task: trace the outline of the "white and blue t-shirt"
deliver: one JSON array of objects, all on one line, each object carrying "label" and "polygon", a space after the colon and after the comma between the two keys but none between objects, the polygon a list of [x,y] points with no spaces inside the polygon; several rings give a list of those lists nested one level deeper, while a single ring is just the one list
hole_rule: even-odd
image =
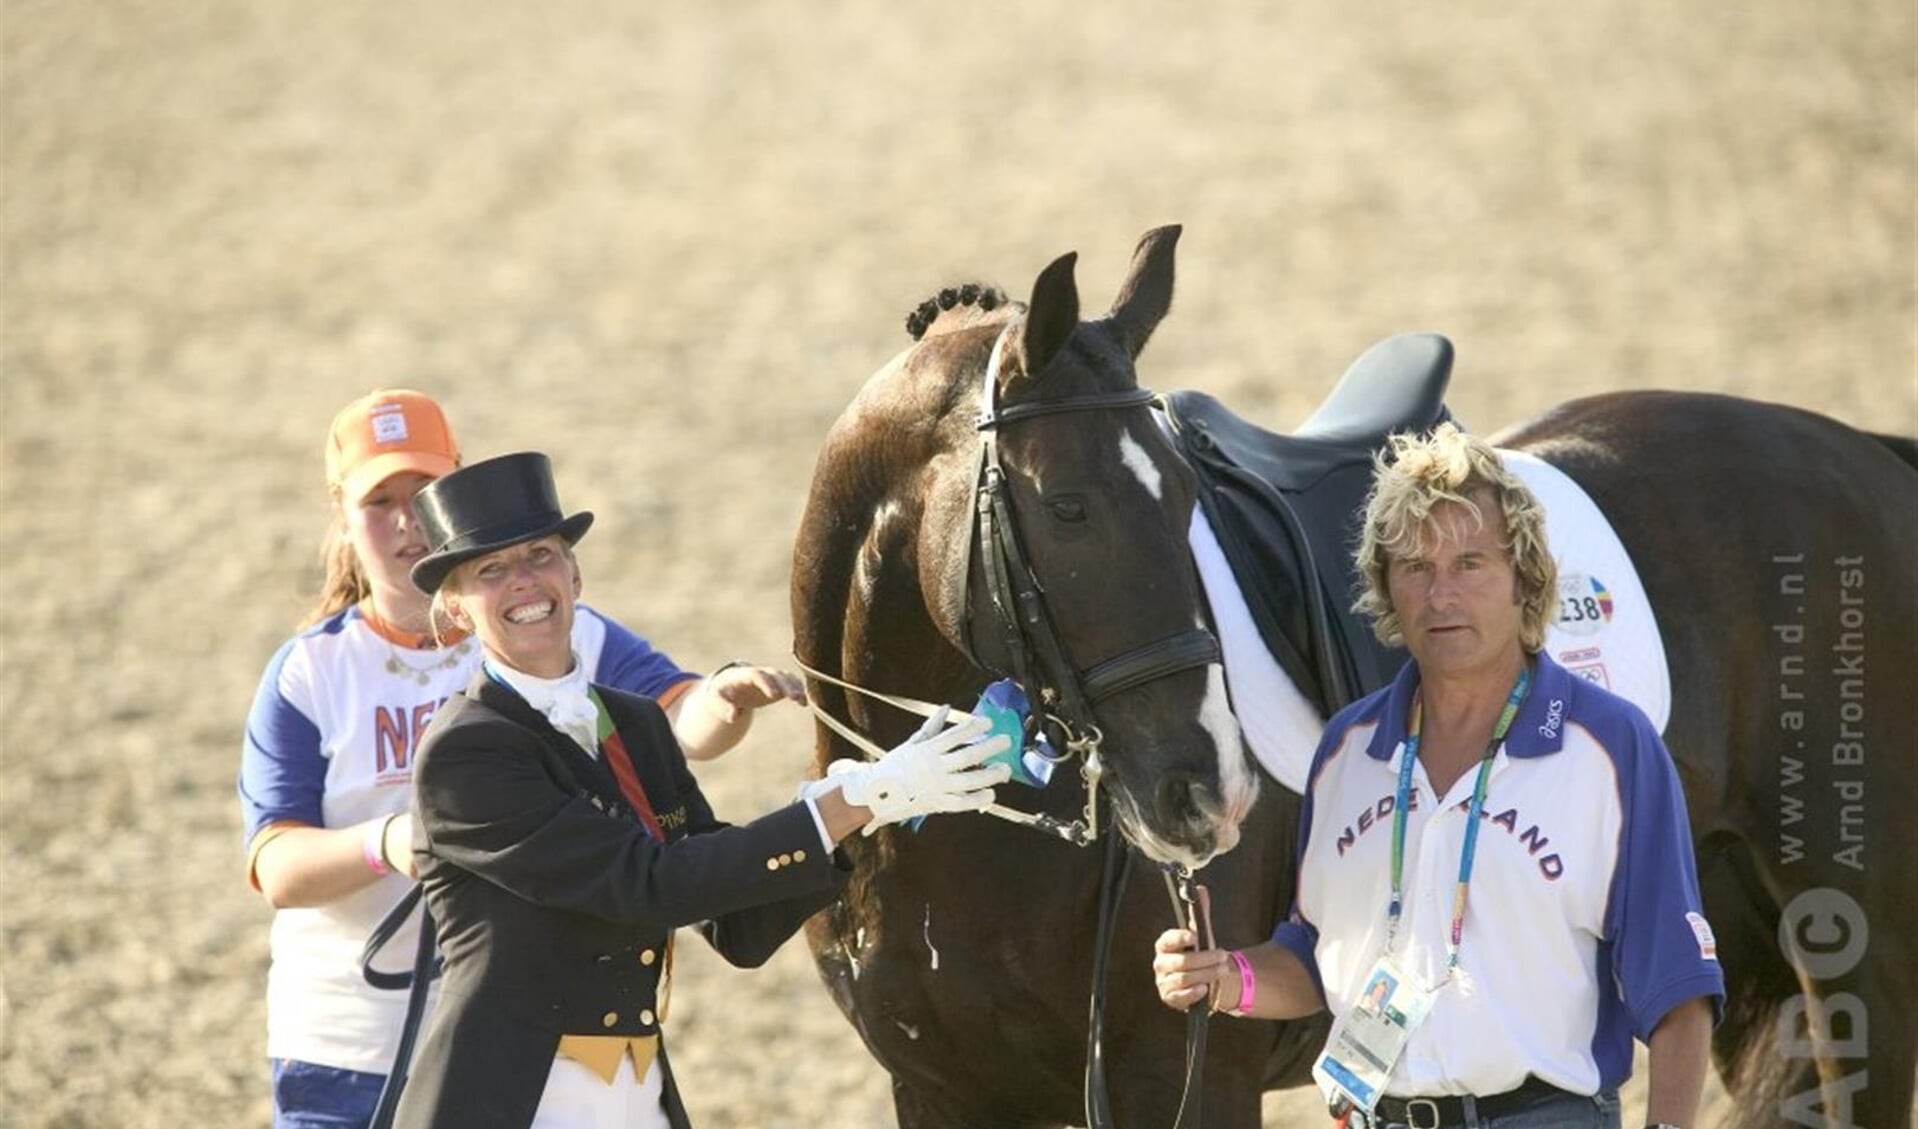
[{"label": "white and blue t-shirt", "polygon": [[[387,638],[356,608],[349,608],[303,632],[281,646],[263,674],[248,718],[238,783],[252,878],[252,854],[269,837],[260,833],[282,823],[339,828],[408,809],[413,756],[436,709],[473,679],[483,656],[477,639],[440,650],[419,650]],[[386,1073],[393,1059],[405,1006],[405,993],[371,988],[360,974],[360,953],[374,925],[405,894],[410,881],[395,873],[326,906],[277,910],[272,928],[268,1000],[268,1055],[371,1073]],[[572,646],[593,681],[670,703],[696,679],[639,636],[583,605],[577,605]],[[416,920],[386,947],[383,967],[407,968],[418,943]]]},{"label": "white and blue t-shirt", "polygon": [[[1393,1095],[1496,1094],[1518,1087],[1529,1074],[1574,1093],[1616,1088],[1631,1072],[1633,1038],[1644,1040],[1672,1006],[1703,996],[1722,1008],[1723,977],[1702,908],[1683,794],[1669,752],[1639,708],[1538,654],[1532,687],[1494,759],[1471,874],[1458,971],[1409,1042],[1385,1089]],[[1410,661],[1394,682],[1334,716],[1314,756],[1303,805],[1298,889],[1292,914],[1273,935],[1311,970],[1334,1017],[1351,1009],[1385,949],[1394,809],[1408,715],[1419,680]],[[1396,963],[1428,987],[1443,979],[1464,832],[1477,771],[1464,772],[1444,797],[1434,797],[1423,764],[1415,764],[1405,839],[1403,915],[1393,949]]]}]

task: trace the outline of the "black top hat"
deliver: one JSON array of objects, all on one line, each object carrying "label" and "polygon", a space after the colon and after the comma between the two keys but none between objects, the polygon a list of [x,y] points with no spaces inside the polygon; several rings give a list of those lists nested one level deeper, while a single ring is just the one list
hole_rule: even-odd
[{"label": "black top hat", "polygon": [[592,525],[594,514],[583,511],[566,517],[561,514],[549,458],[543,453],[519,453],[488,459],[460,468],[428,484],[414,497],[414,510],[426,533],[429,554],[415,563],[410,572],[413,583],[424,592],[435,593],[451,570],[463,562],[520,543],[557,533],[569,544],[577,542]]}]

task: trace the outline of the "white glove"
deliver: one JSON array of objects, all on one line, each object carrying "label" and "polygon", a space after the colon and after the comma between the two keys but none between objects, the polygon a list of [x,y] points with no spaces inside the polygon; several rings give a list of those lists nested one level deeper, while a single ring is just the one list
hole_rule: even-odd
[{"label": "white glove", "polygon": [[948,707],[942,707],[913,736],[876,762],[866,763],[845,759],[834,762],[819,785],[839,786],[847,802],[872,809],[874,817],[864,830],[870,835],[880,826],[934,813],[984,810],[994,802],[992,787],[1009,779],[1010,767],[1002,763],[980,767],[985,760],[1011,747],[1005,735],[979,742],[978,738],[990,728],[989,720],[968,715],[963,723],[947,728]]}]

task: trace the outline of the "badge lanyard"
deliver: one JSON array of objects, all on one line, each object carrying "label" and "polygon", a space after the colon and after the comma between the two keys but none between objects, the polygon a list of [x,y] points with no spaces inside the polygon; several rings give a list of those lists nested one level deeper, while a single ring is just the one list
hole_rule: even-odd
[{"label": "badge lanyard", "polygon": [[[1528,690],[1531,677],[1530,666],[1523,667],[1502,710],[1481,761],[1472,796],[1460,860],[1443,984],[1451,979],[1459,960],[1465,907],[1483,807],[1494,758]],[[1414,765],[1420,742],[1423,709],[1422,694],[1414,700],[1396,792],[1390,866],[1391,881],[1386,948],[1389,953],[1402,915],[1403,895],[1402,875],[1405,837]]]}]

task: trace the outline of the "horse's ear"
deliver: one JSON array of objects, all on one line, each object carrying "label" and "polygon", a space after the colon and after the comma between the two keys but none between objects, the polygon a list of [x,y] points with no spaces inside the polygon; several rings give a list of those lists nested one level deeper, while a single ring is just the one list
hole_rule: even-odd
[{"label": "horse's ear", "polygon": [[1056,259],[1043,270],[1035,281],[1023,326],[1013,343],[1016,367],[1030,379],[1043,372],[1070,338],[1079,323],[1079,301],[1074,274],[1077,252],[1069,252]]},{"label": "horse's ear", "polygon": [[1174,251],[1182,229],[1180,225],[1169,225],[1148,231],[1139,242],[1127,277],[1123,283],[1109,315],[1116,327],[1129,354],[1136,359],[1161,320],[1170,309],[1174,285]]}]

